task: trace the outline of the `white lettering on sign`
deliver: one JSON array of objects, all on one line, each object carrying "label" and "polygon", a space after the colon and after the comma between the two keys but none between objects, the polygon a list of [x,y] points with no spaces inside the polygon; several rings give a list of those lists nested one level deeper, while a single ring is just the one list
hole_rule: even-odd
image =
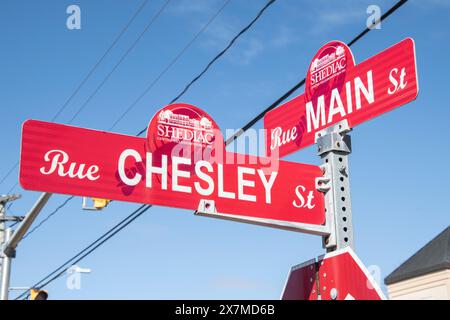
[{"label": "white lettering on sign", "polygon": [[311,73],[311,85],[315,85],[316,84],[324,81],[334,75],[338,73],[346,68],[346,59],[345,55],[339,59],[335,60],[329,64],[318,71]]},{"label": "white lettering on sign", "polygon": [[304,208],[313,209],[315,206],[315,204],[311,204],[314,198],[313,191],[309,191],[306,200],[303,194],[306,192],[306,188],[304,186],[300,185],[296,187],[295,192],[296,195],[298,199],[298,203],[295,199],[292,203],[294,207],[299,208]]},{"label": "white lettering on sign", "polygon": [[407,84],[408,83],[404,81],[406,74],[405,68],[402,68],[400,73],[400,77],[399,81],[395,78],[398,74],[399,70],[397,68],[394,68],[390,71],[389,75],[389,79],[393,86],[393,88],[388,88],[388,94],[392,95],[393,94],[398,91],[405,88]]},{"label": "white lettering on sign", "polygon": [[271,203],[271,194],[270,190],[271,190],[277,176],[278,172],[272,172],[270,176],[269,180],[267,180],[263,170],[258,170],[258,173],[263,184],[265,189],[266,199],[266,203]]},{"label": "white lettering on sign", "polygon": [[256,196],[252,195],[245,194],[244,191],[244,187],[254,187],[255,185],[255,181],[253,180],[248,180],[244,179],[244,174],[251,175],[255,175],[255,169],[251,168],[242,167],[238,167],[238,179],[241,183],[238,184],[238,199],[248,201],[256,202]]},{"label": "white lettering on sign", "polygon": [[98,173],[100,168],[96,165],[87,166],[86,164],[82,163],[78,164],[75,162],[69,162],[69,156],[65,151],[59,150],[54,149],[47,152],[44,156],[44,160],[49,163],[48,169],[46,166],[41,167],[40,170],[41,174],[48,175],[52,174],[56,172],[60,177],[65,177],[83,179],[87,178],[88,180],[93,181],[97,180],[100,176]]},{"label": "white lettering on sign", "polygon": [[[328,105],[325,104],[325,96],[321,95],[317,99],[315,107],[312,100],[306,103],[306,109],[307,131],[308,133],[333,122],[336,115],[343,117],[353,112],[352,99],[352,87],[350,81],[345,84],[347,101],[342,101],[338,88],[332,89],[330,99]],[[372,69],[367,72],[367,85],[364,84],[360,77],[356,77],[353,81],[353,85],[355,97],[356,107],[357,111],[362,108],[361,92],[368,103],[371,104],[375,101],[372,73]]]},{"label": "white lettering on sign", "polygon": [[201,171],[201,168],[206,168],[209,173],[213,173],[213,169],[212,164],[208,162],[203,160],[201,160],[196,163],[195,168],[195,173],[196,171],[198,177],[209,185],[208,186],[207,188],[203,188],[199,182],[195,182],[194,184],[195,188],[200,195],[206,196],[210,196],[214,191],[214,181],[210,176],[206,174]]},{"label": "white lettering on sign", "polygon": [[141,162],[142,160],[139,153],[136,151],[132,149],[125,149],[127,150],[123,151],[119,158],[119,166],[118,170],[120,179],[126,184],[130,186],[134,186],[138,184],[142,176],[138,173],[137,172],[133,178],[129,178],[126,173],[125,170],[125,162],[128,157],[133,157],[136,162]]},{"label": "white lettering on sign", "polygon": [[175,141],[182,140],[203,143],[212,144],[214,139],[214,133],[211,131],[191,130],[186,128],[182,128],[165,125],[159,124],[157,128],[159,137],[163,137]]},{"label": "white lettering on sign", "polygon": [[177,157],[174,156],[172,159],[172,190],[180,192],[191,193],[191,187],[187,186],[180,185],[177,178],[181,177],[186,178],[190,178],[190,172],[181,170],[179,167],[180,164],[185,165],[189,165],[191,162],[191,160],[187,158]]},{"label": "white lettering on sign", "polygon": [[281,127],[276,127],[276,128],[272,130],[271,137],[271,147],[270,145],[271,150],[275,150],[277,148],[282,146],[283,145],[295,140],[297,137],[297,127],[293,127],[289,130],[285,131],[282,131]]},{"label": "white lettering on sign", "polygon": [[[219,197],[254,202],[259,200],[255,194],[252,194],[252,189],[255,189],[256,183],[261,183],[264,188],[264,199],[265,203],[270,204],[272,199],[272,188],[275,182],[278,172],[273,171],[266,176],[262,169],[256,169],[243,166],[237,166],[237,185],[235,191],[228,190],[224,190],[225,185],[230,186],[225,183],[226,175],[222,164],[218,164],[214,167],[211,163],[202,160],[195,163],[194,173],[201,182],[197,181],[189,185],[189,179],[191,179],[191,172],[180,169],[180,165],[190,165],[192,159],[188,158],[172,156],[171,181],[170,187],[172,191],[191,193],[195,190],[199,194],[205,196],[209,196],[216,192]],[[152,182],[153,174],[161,175],[161,189],[166,190],[169,188],[168,183],[168,155],[161,155],[161,166],[154,166],[152,158],[152,153],[146,152],[146,169],[145,184],[147,188],[152,188]],[[120,155],[118,163],[118,170],[119,176],[123,183],[130,186],[134,186],[141,182],[143,178],[142,175],[136,172],[132,178],[126,174],[125,164],[128,159],[135,162],[143,162],[142,157],[136,150],[130,149],[126,149]],[[184,185],[178,178],[184,178]],[[217,179],[212,178],[211,174],[215,174]],[[309,203],[313,199],[308,198]]]}]

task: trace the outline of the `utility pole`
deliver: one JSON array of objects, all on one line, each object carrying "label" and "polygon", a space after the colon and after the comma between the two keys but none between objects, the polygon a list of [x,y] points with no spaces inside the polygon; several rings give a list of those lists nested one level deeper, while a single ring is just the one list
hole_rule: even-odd
[{"label": "utility pole", "polygon": [[[5,204],[10,201],[17,199],[17,196],[2,196],[0,199],[0,223],[4,223],[0,226],[1,252],[2,263],[1,276],[1,281],[0,300],[8,300],[9,290],[9,284],[11,269],[11,263],[16,254],[16,249],[19,243],[51,196],[51,193],[42,193],[41,195],[34,205],[26,215],[25,217],[5,217]],[[5,228],[5,221],[22,221],[15,231],[13,232],[12,228]]]},{"label": "utility pole", "polygon": [[[18,199],[22,196],[19,195],[1,195],[0,198],[0,247],[3,252],[3,248],[10,235],[10,228],[6,228],[6,222],[21,221],[22,217],[7,216],[6,213],[7,208],[6,207],[8,203]],[[3,260],[3,254],[0,257],[0,278],[2,286],[3,284],[3,275],[9,272],[9,266],[8,261]]]}]

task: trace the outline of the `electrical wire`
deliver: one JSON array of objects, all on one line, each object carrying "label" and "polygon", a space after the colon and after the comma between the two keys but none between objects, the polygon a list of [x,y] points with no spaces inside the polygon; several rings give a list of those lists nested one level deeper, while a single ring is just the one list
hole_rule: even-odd
[{"label": "electrical wire", "polygon": [[[146,90],[147,93],[151,88],[170,68],[186,51],[195,41],[208,27],[217,17],[229,3],[232,0],[226,0],[222,6],[221,6],[217,12],[215,12],[207,22],[200,30],[191,40],[177,55],[166,67],[160,74],[152,83]],[[53,216],[61,209],[71,200],[74,198],[73,196],[68,198],[63,204],[58,207],[43,220],[32,230],[23,237],[23,240],[30,234],[40,227],[49,219]],[[129,110],[126,110],[116,121],[111,128],[113,128],[123,117]],[[162,12],[163,7],[160,11]]]},{"label": "electrical wire", "polygon": [[[153,205],[142,205],[137,209],[135,210],[117,224],[76,254],[58,267],[42,279],[34,284],[31,288],[42,288],[58,278],[62,275],[72,266],[78,263],[85,258],[102,245],[144,213]],[[17,300],[25,296],[25,300],[29,295],[29,293],[25,292],[14,298]]]},{"label": "electrical wire", "polygon": [[27,237],[38,229],[47,221],[53,216],[66,205],[70,201],[74,198],[76,197],[74,196],[70,196],[60,205],[49,214],[48,215],[48,216],[41,221],[32,229],[23,236],[22,240],[27,238]]},{"label": "electrical wire", "polygon": [[[149,209],[153,205],[143,205],[137,210],[133,212],[126,218],[120,222],[114,227],[77,254],[34,285],[32,287],[42,288],[58,278],[71,267],[69,266],[65,268],[63,267],[70,263],[72,265],[80,261],[113,236],[132,222],[139,216]],[[250,24],[249,24],[243,29],[233,38],[224,50],[223,50],[211,60],[199,75],[195,77],[173,101],[174,101],[180,97],[189,90],[190,86],[201,78],[205,74],[212,64],[216,61],[234,44],[238,37],[245,33],[260,17],[262,14],[275,0],[270,0],[260,11]],[[73,196],[66,200],[66,202],[59,206],[45,221],[53,215],[70,201]],[[122,226],[118,226],[122,224],[140,209],[143,209],[140,213]],[[16,301],[25,295],[25,299],[29,296],[26,292],[16,297]],[[105,238],[106,235],[116,228],[119,228],[110,235]],[[36,230],[44,221],[39,225],[35,227],[30,233]],[[219,12],[222,10],[229,1],[227,1],[224,6],[222,6]],[[72,261],[81,255],[80,258],[73,262]],[[100,241],[99,245],[93,245]],[[95,246],[90,251],[89,248],[93,246]],[[88,253],[82,254],[88,250]],[[207,25],[211,22],[210,20]]]},{"label": "electrical wire", "polygon": [[160,73],[146,88],[125,110],[119,117],[112,125],[107,131],[111,131],[136,105],[154,86],[170,69],[181,57],[191,46],[197,39],[209,26],[223,10],[227,6],[231,0],[227,0],[220,8],[207,22],[197,33],[191,40],[174,58]]},{"label": "electrical wire", "polygon": [[[265,114],[276,107],[284,101],[296,91],[304,85],[306,78],[304,78],[266,108],[237,131],[226,141],[226,145],[228,145],[263,118]],[[395,4],[376,21],[371,27],[372,28],[367,27],[355,37],[347,44],[350,47],[358,41],[376,26],[388,17],[397,10],[404,4],[409,0],[400,0]],[[147,126],[140,131],[138,132],[137,136],[139,136],[147,130]],[[183,92],[170,102],[172,103],[178,99],[185,92]],[[271,4],[268,3],[266,6]]]},{"label": "electrical wire", "polygon": [[[129,54],[136,46],[145,34],[165,9],[171,0],[166,0],[166,1],[146,26],[138,37],[121,57],[111,70],[85,101],[77,110],[67,124],[71,124],[85,108],[93,98],[100,90],[119,66],[120,66]],[[54,121],[64,110],[85,83],[90,77],[111,50],[116,44],[148,2],[148,0],[145,0],[135,13],[131,19],[116,38],[111,45],[94,66],[72,94],[51,120]],[[18,166],[19,162],[17,162],[1,180],[0,185]],[[19,182],[15,182],[8,192],[8,194],[14,190]]]},{"label": "electrical wire", "polygon": [[[290,96],[297,90],[304,85],[306,78],[304,78],[269,106],[247,123],[240,129],[235,132],[231,137],[227,139],[226,144],[227,145],[231,143],[265,116],[265,114],[275,108]],[[370,31],[376,26],[407,2],[409,0],[400,0],[385,13],[370,27],[372,28],[367,27],[360,33],[349,42],[346,44],[350,47],[354,44]]]},{"label": "electrical wire", "polygon": [[[148,2],[148,0],[144,0],[142,3],[116,37],[111,44],[99,59],[89,71],[73,92],[67,99],[64,103],[58,110],[54,116],[52,117],[50,121],[54,121],[66,108],[73,99],[78,93],[84,85],[90,78],[95,71],[114,47],[123,35],[134,21],[140,12],[141,12]],[[0,181],[1,185],[19,165],[19,161],[17,161],[3,177]],[[9,189],[8,194],[19,184],[17,182]]]},{"label": "electrical wire", "polygon": [[19,161],[17,161],[8,171],[2,178],[0,181],[0,184],[2,184],[9,176],[18,166],[19,165]]},{"label": "electrical wire", "polygon": [[70,125],[73,121],[78,117],[78,115],[82,112],[92,99],[104,85],[115,71],[122,63],[140,41],[146,33],[167,7],[171,0],[166,0],[166,1],[152,18],[140,34],[132,44],[121,57],[111,70],[102,81],[85,101],[72,117],[69,122]]},{"label": "electrical wire", "polygon": [[[218,59],[224,55],[242,35],[246,33],[262,15],[276,0],[269,0],[250,23],[246,26],[235,36],[230,40],[229,44],[210,61],[198,75],[194,77],[176,97],[172,99],[169,103],[170,104],[176,101],[184,95],[192,85],[200,79]],[[148,129],[145,127],[135,135],[139,136],[145,132]],[[144,94],[146,93],[144,90]]]}]

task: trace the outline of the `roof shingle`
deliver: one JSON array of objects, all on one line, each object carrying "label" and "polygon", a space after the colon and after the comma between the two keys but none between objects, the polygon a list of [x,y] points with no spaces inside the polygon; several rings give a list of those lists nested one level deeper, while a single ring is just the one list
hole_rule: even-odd
[{"label": "roof shingle", "polygon": [[386,277],[384,281],[386,285],[434,272],[446,269],[450,269],[450,225],[448,227],[427,244],[423,247]]}]

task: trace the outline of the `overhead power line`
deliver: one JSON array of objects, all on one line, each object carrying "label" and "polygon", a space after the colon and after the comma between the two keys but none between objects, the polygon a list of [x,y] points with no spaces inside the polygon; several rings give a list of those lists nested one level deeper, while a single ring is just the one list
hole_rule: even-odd
[{"label": "overhead power line", "polygon": [[140,34],[132,44],[127,50],[121,57],[111,70],[102,81],[85,101],[72,117],[69,122],[70,125],[73,121],[78,117],[78,115],[82,112],[92,99],[104,85],[115,71],[122,63],[131,52],[137,45],[146,33],[167,7],[171,0],[166,0],[166,1],[152,18]]},{"label": "overhead power line", "polygon": [[[226,53],[241,36],[247,32],[262,15],[276,0],[269,0],[264,6],[258,13],[253,20],[232,38],[227,46],[212,59],[204,68],[201,72],[192,79],[178,95],[169,102],[169,104],[173,103],[183,96],[193,84],[199,80],[209,69],[216,61]],[[136,136],[139,136],[145,132],[147,129],[146,127],[139,131]]]},{"label": "overhead power line", "polygon": [[[306,78],[304,78],[285,93],[248,122],[243,127],[238,130],[226,141],[226,145],[228,145],[263,118],[265,114],[276,107],[304,85]],[[347,44],[349,47],[353,45],[376,26],[407,2],[409,0],[400,0],[380,17],[371,28],[367,27],[349,42]],[[264,7],[254,20],[235,37],[231,40],[230,45],[251,26],[268,6],[269,6],[275,1],[269,1]],[[202,72],[187,85],[185,89],[190,87],[195,81],[197,81],[216,59],[213,59]],[[172,103],[181,97],[185,93],[184,89],[178,96],[173,99],[170,103]],[[137,136],[139,136],[147,130],[147,126],[138,132]],[[222,55],[229,47],[229,46],[216,56],[217,57]]]},{"label": "overhead power line", "polygon": [[112,130],[138,103],[154,86],[170,69],[184,54],[192,45],[197,39],[210,25],[223,10],[227,6],[231,0],[227,0],[214,15],[210,17],[206,24],[199,30],[191,40],[172,60],[160,73],[145,89],[125,110],[119,117],[112,125],[108,130]]},{"label": "overhead power line", "polygon": [[[246,131],[254,125],[265,116],[265,114],[279,105],[301,87],[304,85],[306,78],[304,78],[290,89],[284,94],[256,116],[247,123],[240,129],[235,132],[226,142],[226,145],[230,144]],[[385,13],[382,15],[378,21],[376,21],[372,28],[379,24],[393,13],[409,0],[400,0]],[[350,47],[354,44],[370,31],[373,29],[367,27],[349,42],[346,44]]]},{"label": "overhead power line", "polygon": [[[228,4],[231,0],[227,0],[220,8],[207,22],[193,38],[165,68],[160,74],[138,97],[112,125],[109,130],[111,130],[145,95],[155,84],[170,68],[186,51],[199,36],[202,32],[203,33],[212,22]],[[240,36],[250,29],[253,24],[257,21],[268,7],[277,0],[269,0],[266,4],[258,13],[255,18],[234,37],[230,40],[229,44],[210,61],[202,71],[189,82],[186,86],[169,104],[172,103],[178,99],[188,91],[192,84],[199,80],[209,69],[212,65],[215,62],[227,52]],[[28,233],[33,232],[52,216],[66,205],[74,197],[71,197],[66,201],[53,212],[41,223],[35,228]],[[147,128],[145,128],[136,135],[138,136],[145,132]]]},{"label": "overhead power line", "polygon": [[[31,287],[36,288],[42,288],[58,278],[62,275],[72,266],[76,264],[85,258],[111,238],[122,230],[149,209],[152,205],[142,205],[137,209],[135,210],[117,224],[75,255],[69,259],[45,277]],[[23,297],[28,298],[29,294],[30,293],[24,292],[14,299],[17,300]]]},{"label": "overhead power line", "polygon": [[[107,49],[92,67],[69,97],[67,99],[60,107],[56,113],[51,119],[53,122],[66,108],[88,80],[90,79],[93,74],[111,51],[116,45],[123,35],[134,21],[139,14],[144,8],[147,4],[149,0],[144,0],[126,24],[115,38],[111,44]],[[0,180],[1,185],[19,165],[19,161],[17,161]],[[8,193],[12,191],[17,185],[15,182],[15,184]]]},{"label": "overhead power line", "polygon": [[[226,143],[227,145],[236,139],[249,128],[252,126],[266,114],[269,111],[274,108],[280,103],[295,92],[299,88],[304,85],[305,79],[303,79],[279,98],[262,112],[250,121],[233,135]],[[377,23],[381,22],[402,6],[408,0],[400,0],[390,9],[383,15]],[[372,29],[366,28],[352,40],[348,43],[349,47],[355,43]],[[60,275],[65,273],[60,271],[58,275],[45,282],[41,287],[43,287],[53,281],[57,279]],[[145,208],[144,212],[149,209],[152,205],[145,205],[137,209]],[[121,227],[116,233],[124,228],[131,223],[134,219],[129,222]],[[103,240],[99,246],[105,242],[115,234],[115,232],[107,238]],[[88,254],[94,251],[98,247],[91,249]],[[83,257],[77,260],[74,263],[80,262]],[[54,272],[47,276],[44,280],[49,278]],[[23,294],[16,298],[17,300],[24,295]],[[142,130],[138,135],[142,134],[145,130],[145,128],[143,132]],[[42,279],[39,283],[42,283]],[[83,251],[87,249],[81,250]]]},{"label": "overhead power line", "polygon": [[2,184],[9,176],[18,166],[19,165],[19,161],[17,161],[8,171],[2,178],[0,181],[0,184]]},{"label": "overhead power line", "polygon": [[[42,288],[58,278],[72,265],[80,261],[117,233],[128,225],[139,216],[149,209],[153,205],[143,205],[111,229],[73,257],[67,261],[33,286],[34,287]],[[203,76],[212,64],[216,61],[234,44],[236,40],[250,28],[262,14],[275,0],[270,0],[258,13],[255,19],[243,29],[231,41],[229,45],[210,61],[205,69],[189,83],[183,91],[174,100],[179,98],[189,89],[192,84]],[[51,214],[51,216],[67,204],[73,197],[70,197]],[[16,300],[25,296],[25,300],[29,296],[26,292],[16,297]],[[132,218],[133,214],[142,209],[141,212]],[[229,1],[229,0],[219,9],[219,13]],[[42,223],[30,232],[30,233],[36,230]],[[211,21],[207,21],[207,25],[209,25]],[[125,223],[126,219],[130,219],[129,221]],[[110,236],[106,235],[110,233]],[[78,257],[78,259],[74,261]]]},{"label": "overhead power line", "polygon": [[[165,9],[171,0],[166,0],[166,1],[157,12],[146,26],[138,37],[121,57],[109,73],[105,76],[101,82],[85,101],[77,110],[71,118],[67,124],[71,124],[85,108],[93,98],[100,90],[119,66],[122,64],[125,59],[129,54],[136,46],[145,34]],[[93,72],[123,34],[138,14],[144,7],[148,0],[146,0],[134,15],[130,21],[115,40],[105,53],[97,63],[88,75],[77,88],[75,91],[58,112],[52,119],[53,122],[57,116],[64,110],[67,105],[73,98],[82,86],[92,74]],[[16,181],[15,183],[8,192],[9,193],[13,191],[18,184]],[[19,162],[17,162],[10,171],[8,175],[18,166]]]},{"label": "overhead power line", "polygon": [[184,95],[191,86],[203,76],[214,63],[230,49],[236,41],[239,38],[251,28],[257,20],[261,17],[265,10],[269,8],[276,0],[270,0],[258,13],[254,19],[235,36],[224,49],[215,56],[205,67],[178,95],[173,99],[170,103],[177,101],[180,97]]},{"label": "overhead power line", "polygon": [[38,229],[47,221],[53,216],[66,205],[67,205],[68,202],[72,200],[75,196],[71,196],[67,198],[66,199],[66,200],[53,211],[44,219],[32,229],[24,235],[22,239],[26,239],[27,237]]},{"label": "overhead power line", "polygon": [[[220,7],[218,11],[213,14],[207,22],[191,40],[177,55],[163,70],[160,74],[151,84],[146,90],[147,93],[155,83],[156,84],[159,80],[174,64],[187,50],[195,41],[209,26],[217,17],[229,3],[232,0],[226,0],[222,6]],[[70,201],[75,197],[72,196],[68,198],[33,229],[24,236],[25,239],[29,235],[34,232],[59,211]],[[129,110],[127,109],[116,121],[111,128],[113,128],[123,117]],[[142,99],[143,95],[140,96]]]},{"label": "overhead power line", "polygon": [[76,89],[63,105],[54,116],[50,121],[54,121],[64,110],[67,106],[72,100],[82,87],[92,75],[98,67],[103,61],[110,52],[116,45],[119,40],[128,29],[133,22],[139,14],[147,4],[149,0],[145,0],[133,15],[108,48],[100,58],[91,69]]}]

